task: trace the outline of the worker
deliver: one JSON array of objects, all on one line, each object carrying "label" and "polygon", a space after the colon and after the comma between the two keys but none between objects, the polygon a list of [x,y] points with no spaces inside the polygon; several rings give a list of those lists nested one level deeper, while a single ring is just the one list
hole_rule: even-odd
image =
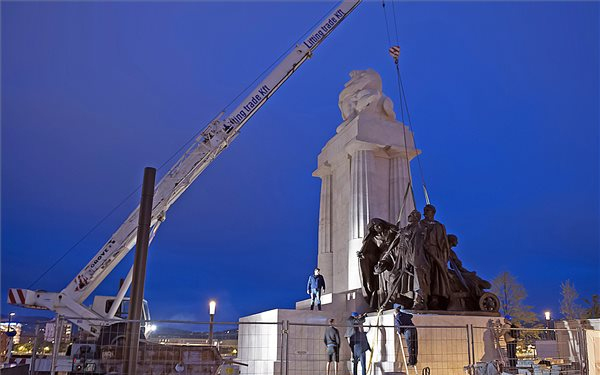
[{"label": "worker", "polygon": [[396,331],[399,336],[402,335],[406,338],[409,356],[407,366],[414,366],[417,364],[418,348],[418,340],[417,331],[412,320],[413,315],[405,311],[404,306],[398,304],[394,304],[394,324]]},{"label": "worker", "polygon": [[357,375],[357,370],[358,362],[361,362],[363,369],[363,374],[366,374],[366,356],[364,353],[368,350],[370,350],[366,336],[363,329],[363,325],[365,322],[365,317],[367,313],[361,314],[355,311],[351,313],[347,320],[347,327],[345,336],[350,347],[353,358],[354,366],[354,375]]},{"label": "worker", "polygon": [[362,327],[365,321],[366,314],[360,314],[357,312],[352,312],[350,316],[347,320],[347,327],[345,336],[349,344],[352,336],[355,334],[356,329],[363,331]]},{"label": "worker", "polygon": [[350,345],[353,357],[353,375],[358,375],[358,362],[360,362],[362,370],[362,375],[366,375],[366,352],[371,350],[366,334],[363,330],[358,327],[353,327],[354,333],[350,338]]},{"label": "worker", "polygon": [[327,350],[328,360],[326,367],[327,375],[329,375],[330,371],[331,363],[334,362],[334,375],[337,375],[338,371],[339,357],[340,341],[340,337],[339,332],[334,326],[334,319],[329,319],[329,325],[326,329],[324,336],[324,341]]},{"label": "worker", "polygon": [[311,297],[311,305],[309,309],[314,310],[315,303],[317,304],[318,310],[321,310],[321,296],[325,289],[325,281],[322,275],[320,275],[320,268],[315,268],[313,274],[309,276],[307,284],[307,292]]}]

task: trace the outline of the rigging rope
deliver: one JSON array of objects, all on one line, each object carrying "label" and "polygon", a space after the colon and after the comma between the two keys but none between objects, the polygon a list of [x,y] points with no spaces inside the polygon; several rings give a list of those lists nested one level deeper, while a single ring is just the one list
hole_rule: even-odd
[{"label": "rigging rope", "polygon": [[[408,151],[407,143],[406,130],[404,118],[404,107],[402,104],[402,92],[399,88],[400,102],[400,115],[403,128],[403,136],[405,156],[406,162],[407,172],[409,180],[408,186],[412,186],[412,178],[410,170],[410,161]],[[385,0],[382,0],[382,5],[384,13],[388,42],[391,46],[391,39],[389,29],[389,25],[387,17],[387,12],[385,6]],[[416,203],[413,190],[410,189],[413,206],[416,207]],[[404,211],[404,205],[405,201],[403,200],[402,206],[400,212]],[[394,55],[394,59],[397,67],[398,59]],[[396,41],[398,41],[398,37],[396,32]],[[393,46],[390,50],[391,54]]]},{"label": "rigging rope", "polygon": [[377,318],[375,328],[375,335],[373,342],[373,346],[370,351],[370,355],[368,364],[367,369],[367,374],[371,374],[371,370],[373,369],[372,363],[373,365],[373,360],[374,350],[376,346],[379,341],[378,339],[380,326],[380,318],[383,311],[383,307],[380,307],[377,312]]},{"label": "rigging rope", "polygon": [[[406,111],[406,117],[409,130],[413,133],[413,143],[415,151],[418,150],[414,135],[414,131],[411,118],[405,91],[399,67],[399,60],[396,54],[392,54],[392,48],[390,48],[390,53],[394,57],[394,61],[396,73],[398,90],[400,101],[400,113],[403,126],[403,134],[408,170],[409,184],[412,196],[413,203],[416,209],[416,203],[412,186],[412,180],[408,156],[408,148],[405,130],[404,112]],[[416,152],[416,156],[426,203],[430,205],[430,201],[419,153]],[[399,51],[399,38],[398,25],[395,7],[395,1],[392,0],[392,10],[394,23],[395,39],[397,44],[396,47]],[[386,7],[385,0],[382,0],[382,6],[384,14],[388,43],[391,45],[390,25],[389,25]]]},{"label": "rigging rope", "polygon": [[[410,114],[407,101],[403,83],[398,63],[396,63],[397,75],[399,86],[402,93],[403,102],[406,109],[407,117],[409,128],[413,134],[413,143],[416,151],[418,150],[415,138]],[[428,193],[427,191],[425,179],[419,153],[418,152],[416,156],[418,165],[425,197],[427,204],[430,204]]]}]

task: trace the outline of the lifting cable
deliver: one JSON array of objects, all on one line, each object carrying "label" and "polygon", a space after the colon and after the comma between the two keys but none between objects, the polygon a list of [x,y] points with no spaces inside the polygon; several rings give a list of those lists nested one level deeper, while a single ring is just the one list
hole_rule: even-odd
[{"label": "lifting cable", "polygon": [[[103,223],[136,194],[141,189],[142,185],[140,184],[97,222],[70,247],[59,257],[26,288],[30,289],[36,284],[49,272],[86,239]],[[322,16],[312,25],[288,48],[282,53],[250,83],[243,89],[227,104],[223,108],[221,112],[212,118],[216,118],[237,102],[242,95],[247,92],[263,77],[291,51],[302,39],[321,22],[325,19],[338,4],[336,3]],[[200,130],[182,144],[178,149],[157,168],[157,171],[161,171],[168,163],[181,153],[184,149],[188,148],[190,144],[200,136],[204,129]]]},{"label": "lifting cable", "polygon": [[374,351],[375,347],[379,341],[378,339],[379,329],[384,327],[380,327],[380,319],[381,315],[383,312],[383,307],[380,307],[377,312],[375,329],[375,333],[373,342],[374,344],[372,349],[371,347],[370,354],[366,373],[371,375],[373,360]]},{"label": "lifting cable", "polygon": [[[396,45],[392,47],[392,43],[385,0],[382,0],[382,6],[384,14],[388,44],[391,46],[389,52],[394,58],[397,80],[397,84],[400,100],[400,113],[402,123],[405,127],[404,114],[406,110],[406,116],[409,129],[413,135],[413,144],[416,152],[418,149],[416,143],[415,137],[408,105],[399,67],[399,54],[400,52],[397,20],[395,6],[395,2],[392,0],[392,9],[394,24],[395,37]],[[420,159],[419,153],[417,151],[416,156],[420,174],[425,200],[428,205],[430,201],[427,189],[422,165]],[[409,185],[407,189],[411,190],[412,197],[414,205],[416,209],[416,204],[412,187],[412,180],[410,170],[408,167]],[[407,164],[409,167],[408,152],[406,140],[405,128],[403,127],[403,131],[406,159],[407,157]]]},{"label": "lifting cable", "polygon": [[[403,91],[399,90],[400,100],[401,100],[400,107],[400,115],[402,124],[404,145],[405,156],[406,162],[407,172],[409,180],[407,191],[410,190],[413,206],[416,207],[416,203],[413,189],[412,188],[412,178],[410,170],[410,161],[408,153],[407,141],[406,134],[406,130],[404,118],[404,107],[402,104],[402,92]],[[387,37],[388,41],[388,45],[392,46],[392,43],[390,34],[386,8],[385,7],[385,0],[382,0],[382,5],[384,13],[384,18],[385,20]],[[403,212],[406,201],[406,194],[405,194],[401,209],[400,211]],[[396,33],[396,46],[399,46],[398,39],[398,33]],[[390,53],[393,53],[394,46],[390,48]],[[398,58],[394,57],[397,66]],[[399,55],[399,47],[397,47],[397,52]],[[401,217],[399,217],[398,222],[400,221]]]}]

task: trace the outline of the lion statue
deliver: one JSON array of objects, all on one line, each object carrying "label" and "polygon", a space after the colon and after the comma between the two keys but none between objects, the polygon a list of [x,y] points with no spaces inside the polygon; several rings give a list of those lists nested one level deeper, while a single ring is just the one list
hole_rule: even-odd
[{"label": "lion statue", "polygon": [[344,88],[340,94],[338,104],[344,120],[352,119],[361,112],[366,111],[374,113],[380,113],[387,118],[391,120],[395,120],[395,115],[392,101],[382,93],[382,81],[380,75],[371,68],[366,70],[355,70],[350,73],[351,80],[346,83]]}]

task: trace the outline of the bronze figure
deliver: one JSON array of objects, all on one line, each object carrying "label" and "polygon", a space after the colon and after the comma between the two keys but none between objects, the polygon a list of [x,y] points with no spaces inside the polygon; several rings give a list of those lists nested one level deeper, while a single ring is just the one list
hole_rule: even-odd
[{"label": "bronze figure", "polygon": [[444,225],[435,220],[435,207],[429,204],[424,207],[424,217],[421,221],[420,211],[414,210],[409,214],[408,225],[402,228],[378,218],[371,219],[368,225],[368,234],[364,237],[361,249],[358,253],[363,295],[372,309],[387,308],[396,303],[410,306],[412,310],[468,310],[498,311],[499,303],[495,295],[484,290],[491,287],[490,283],[465,268],[453,249],[458,243],[458,238],[454,235],[447,235]]}]

